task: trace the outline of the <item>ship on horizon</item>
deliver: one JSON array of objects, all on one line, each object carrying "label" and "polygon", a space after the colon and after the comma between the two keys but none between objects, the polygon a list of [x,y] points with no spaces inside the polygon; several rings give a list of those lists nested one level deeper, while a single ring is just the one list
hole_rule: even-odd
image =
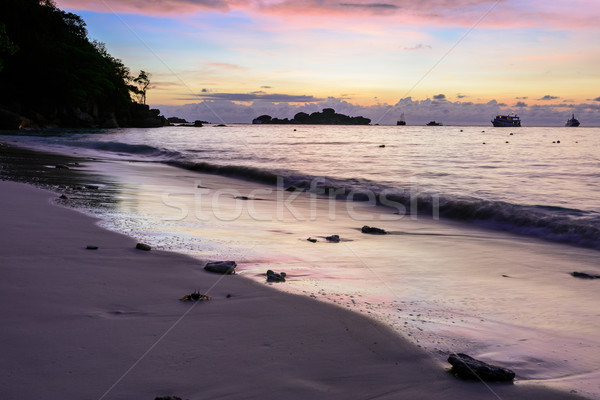
[{"label": "ship on horizon", "polygon": [[573,112],[572,116],[565,124],[566,127],[576,127],[580,126],[580,122],[574,117],[574,113]]},{"label": "ship on horizon", "polygon": [[508,115],[498,115],[491,121],[494,127],[519,127],[521,126],[521,122],[519,117],[515,114],[510,114]]},{"label": "ship on horizon", "polygon": [[397,125],[402,126],[406,125],[406,122],[404,117],[404,113],[402,113],[400,118],[401,119],[397,121]]}]

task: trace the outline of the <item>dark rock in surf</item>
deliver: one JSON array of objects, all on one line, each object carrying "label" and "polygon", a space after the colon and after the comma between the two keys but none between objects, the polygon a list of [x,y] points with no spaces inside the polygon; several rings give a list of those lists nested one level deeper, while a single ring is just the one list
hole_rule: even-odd
[{"label": "dark rock in surf", "polygon": [[64,200],[68,200],[68,197],[67,196],[63,194],[63,195],[60,196],[59,199]]},{"label": "dark rock in surf", "polygon": [[152,247],[146,244],[141,243],[137,243],[136,248],[136,249],[146,251],[150,251]]},{"label": "dark rock in surf", "polygon": [[203,123],[201,121],[197,120],[195,120],[193,126],[196,127],[203,127]]},{"label": "dark rock in surf", "polygon": [[289,186],[289,187],[285,189],[285,191],[292,192],[301,191],[301,189],[300,189],[295,186]]},{"label": "dark rock in surf", "polygon": [[380,235],[387,234],[387,232],[383,229],[374,227],[370,227],[365,225],[365,226],[362,227],[361,232],[367,234],[373,234]]},{"label": "dark rock in surf", "polygon": [[179,397],[175,396],[162,396],[160,397],[155,397],[155,399],[153,400],[183,400]]},{"label": "dark rock in surf", "polygon": [[574,277],[582,279],[600,279],[600,275],[593,274],[589,274],[584,272],[579,272],[575,271],[570,274]]},{"label": "dark rock in surf", "polygon": [[310,237],[306,240],[312,243],[316,243],[317,241],[318,240]]},{"label": "dark rock in surf", "polygon": [[89,245],[85,248],[88,250],[98,250],[98,246],[90,245]]},{"label": "dark rock in surf", "polygon": [[251,198],[246,196],[236,196],[235,199],[238,200],[251,200]]},{"label": "dark rock in surf", "polygon": [[63,164],[58,164],[54,167],[57,169],[65,169],[69,170],[70,169],[67,165]]},{"label": "dark rock in surf", "polygon": [[285,282],[286,273],[285,272],[277,273],[271,270],[268,270],[266,274],[267,276],[267,282]]},{"label": "dark rock in surf", "polygon": [[334,243],[338,243],[340,242],[340,238],[339,235],[333,235],[331,236],[327,236],[325,239],[329,242]]},{"label": "dark rock in surf", "polygon": [[237,263],[233,261],[218,261],[216,262],[211,262],[206,264],[204,268],[206,271],[222,274],[235,274],[235,268],[237,267]]},{"label": "dark rock in surf", "polygon": [[471,357],[465,354],[460,353],[450,355],[448,361],[452,366],[451,373],[460,379],[471,380],[480,380],[490,382],[511,382],[515,378],[515,374],[512,370],[497,366],[491,365]]}]

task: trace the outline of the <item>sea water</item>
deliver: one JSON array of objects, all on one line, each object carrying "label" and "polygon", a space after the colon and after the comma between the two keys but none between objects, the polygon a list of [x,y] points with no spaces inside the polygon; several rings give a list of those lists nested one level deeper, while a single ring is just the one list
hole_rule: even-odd
[{"label": "sea water", "polygon": [[[576,270],[600,273],[597,257],[600,246],[600,202],[598,198],[600,167],[600,128],[383,127],[293,126],[262,126],[236,125],[225,127],[138,129],[62,132],[1,137],[5,141],[105,160],[85,165],[91,171],[105,173],[117,188],[118,208],[98,213],[109,227],[140,238],[160,248],[183,252],[204,259],[234,259],[240,261],[239,273],[263,283],[266,268],[287,272],[290,280],[280,288],[369,314],[380,319],[442,360],[449,351],[466,352],[513,367],[521,379],[576,390],[600,399],[600,300],[599,281],[574,279],[569,273]],[[362,224],[385,228],[391,235],[375,236],[360,233]],[[341,243],[327,243],[326,235],[340,234]],[[292,185],[304,191],[285,192]],[[317,243],[306,242],[307,237],[318,239]]]}]

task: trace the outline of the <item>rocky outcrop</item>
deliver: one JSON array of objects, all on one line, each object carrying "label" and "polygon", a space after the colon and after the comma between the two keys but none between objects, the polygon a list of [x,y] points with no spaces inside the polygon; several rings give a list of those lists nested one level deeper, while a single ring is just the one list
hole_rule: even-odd
[{"label": "rocky outcrop", "polygon": [[283,118],[285,119],[273,118],[268,115],[262,115],[256,118],[251,122],[254,124],[300,124],[323,125],[366,125],[370,124],[371,120],[362,116],[352,117],[342,114],[336,113],[334,109],[330,108],[326,108],[319,112],[315,112],[309,115],[309,114],[302,112],[296,114],[293,119]]},{"label": "rocky outcrop", "polygon": [[267,282],[285,282],[287,274],[285,272],[277,273],[271,270],[268,270],[266,274],[267,276]]},{"label": "rocky outcrop", "polygon": [[375,234],[380,235],[387,234],[387,232],[383,229],[374,227],[366,226],[366,225],[361,228],[361,232],[367,234]]},{"label": "rocky outcrop", "polygon": [[459,378],[467,380],[479,380],[491,382],[510,382],[515,378],[515,374],[512,370],[497,366],[491,365],[471,357],[465,354],[459,353],[457,354],[449,355],[448,361],[452,366],[450,372]]},{"label": "rocky outcrop", "polygon": [[237,266],[236,262],[232,261],[218,261],[216,262],[211,262],[206,264],[204,268],[207,271],[222,274],[235,274],[235,269]]},{"label": "rocky outcrop", "polygon": [[169,123],[166,118],[160,115],[160,110],[151,108],[145,104],[131,103],[123,109],[115,111],[106,110],[101,111],[95,106],[90,112],[84,111],[77,107],[70,107],[54,108],[48,107],[44,110],[18,110],[22,109],[16,104],[13,110],[0,108],[0,130],[11,130],[57,128],[107,128],[132,127],[147,128],[167,126]]},{"label": "rocky outcrop", "polygon": [[137,243],[136,248],[136,249],[145,251],[149,251],[151,250],[151,246],[148,245],[143,243]]},{"label": "rocky outcrop", "polygon": [[574,277],[582,279],[600,279],[600,275],[574,271],[570,274]]},{"label": "rocky outcrop", "polygon": [[325,239],[329,242],[334,243],[338,243],[340,242],[340,238],[339,235],[330,235],[332,236],[327,236]]}]

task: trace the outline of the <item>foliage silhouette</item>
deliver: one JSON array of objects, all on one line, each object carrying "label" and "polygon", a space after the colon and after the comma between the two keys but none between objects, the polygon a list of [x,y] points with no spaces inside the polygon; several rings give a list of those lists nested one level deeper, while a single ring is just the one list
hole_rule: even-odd
[{"label": "foliage silhouette", "polygon": [[[88,39],[86,25],[81,16],[58,9],[51,0],[1,0],[0,5],[0,61],[4,67],[0,72],[0,109],[29,120],[33,126],[91,126],[104,125],[108,127],[125,126],[159,126],[165,123],[164,118],[159,118],[157,112],[144,105],[134,103],[130,93],[139,94],[139,87],[122,61],[111,56],[103,43]],[[145,102],[145,92],[149,85],[149,78],[142,97]],[[0,115],[0,129],[4,125]]]}]

